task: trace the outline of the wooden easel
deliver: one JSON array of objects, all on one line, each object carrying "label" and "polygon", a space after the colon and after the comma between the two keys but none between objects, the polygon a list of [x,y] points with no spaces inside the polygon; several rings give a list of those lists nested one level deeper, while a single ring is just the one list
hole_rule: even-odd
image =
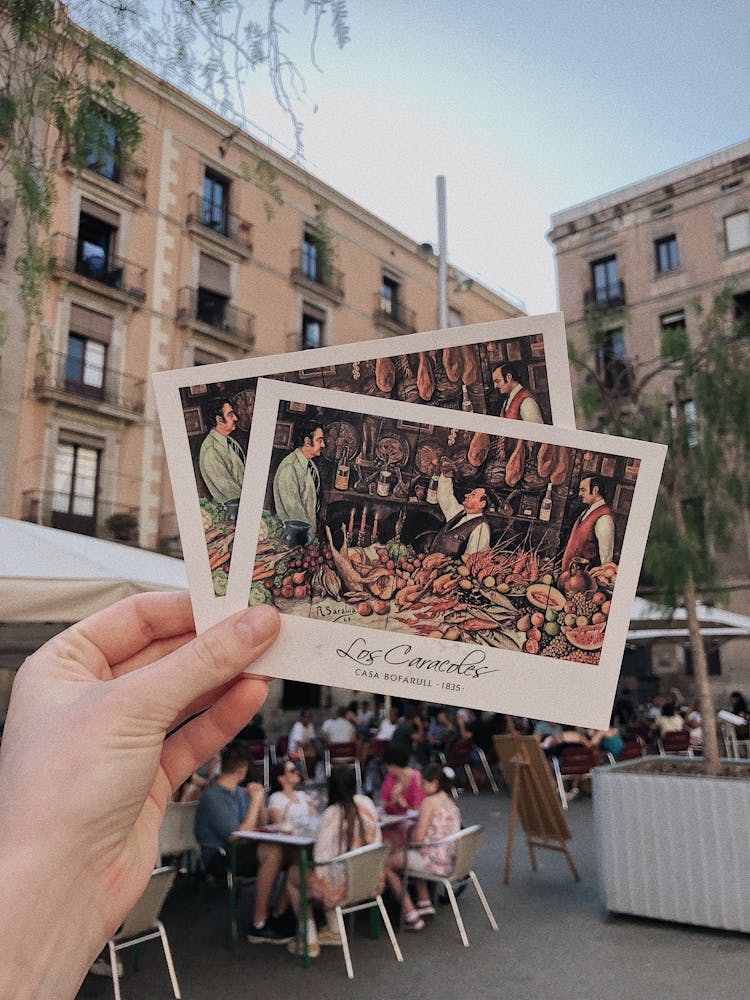
[{"label": "wooden easel", "polygon": [[503,882],[506,886],[509,882],[513,842],[516,822],[519,818],[524,829],[533,871],[538,871],[535,848],[543,848],[564,853],[576,881],[581,880],[568,848],[572,835],[558,797],[545,755],[535,737],[519,735],[512,720],[508,717],[509,735],[498,735],[494,737],[495,748],[506,783],[511,789],[511,805]]}]

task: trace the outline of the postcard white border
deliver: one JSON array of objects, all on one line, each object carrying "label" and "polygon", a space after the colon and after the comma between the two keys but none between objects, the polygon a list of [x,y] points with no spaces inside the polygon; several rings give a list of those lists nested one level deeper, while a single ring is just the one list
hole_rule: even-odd
[{"label": "postcard white border", "polygon": [[[517,339],[542,335],[553,425],[576,427],[564,324],[561,312],[532,317],[522,317],[410,335],[326,347],[313,350],[273,355],[155,373],[152,377],[188,580],[196,616],[203,628],[226,617],[225,599],[214,595],[189,442],[179,390],[194,385],[233,381],[245,378],[277,376],[296,371],[416,353],[448,347]],[[432,413],[439,412],[440,408],[432,406]]]},{"label": "postcard white border", "polygon": [[[570,429],[502,419],[315,388],[299,384],[260,379],[258,383],[250,444],[256,472],[240,500],[233,558],[224,613],[240,609],[246,605],[273,445],[273,437],[280,401],[294,401],[367,414],[549,443],[640,459],[640,467],[624,538],[604,643],[598,665],[583,664],[520,652],[516,653],[436,639],[381,632],[342,623],[333,624],[284,614],[280,639],[253,669],[272,676],[361,690],[541,718],[597,729],[608,727],[645,545],[666,451],[666,446]],[[405,671],[381,669],[378,679],[342,666],[350,661],[341,653],[357,638],[371,650],[383,635],[389,639],[380,646],[410,646],[418,657],[457,661],[479,650],[498,672],[462,685],[461,690],[435,685],[456,683],[454,676],[415,672],[414,676],[431,679],[431,686],[383,680],[383,673],[409,674]],[[209,623],[213,612],[195,609],[199,621]]]}]

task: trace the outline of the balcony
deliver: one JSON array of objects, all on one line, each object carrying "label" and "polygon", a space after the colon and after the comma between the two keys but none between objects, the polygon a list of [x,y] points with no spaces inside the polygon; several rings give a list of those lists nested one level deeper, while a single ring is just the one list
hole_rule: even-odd
[{"label": "balcony", "polygon": [[[139,205],[145,202],[147,189],[147,169],[137,164],[119,164],[115,162],[114,156],[108,156],[106,161],[98,165],[91,163],[84,164],[84,169],[79,176],[110,191],[120,189],[120,193],[135,204]],[[63,162],[70,171],[77,171],[71,155],[69,147],[63,155]]]},{"label": "balcony", "polygon": [[344,276],[342,272],[331,267],[324,266],[316,255],[314,258],[304,246],[292,251],[291,260],[291,278],[294,283],[325,297],[336,303],[340,303],[344,297]]},{"label": "balcony", "polygon": [[219,302],[214,299],[207,302],[201,301],[198,289],[183,287],[178,291],[176,321],[180,326],[191,326],[203,333],[232,347],[249,350],[253,348],[255,343],[255,316],[223,302]]},{"label": "balcony", "polygon": [[623,281],[616,281],[608,285],[597,288],[591,288],[585,291],[583,300],[584,306],[584,310],[593,306],[604,310],[624,307],[626,303],[624,285]]},{"label": "balcony", "polygon": [[83,373],[72,371],[69,357],[62,353],[48,353],[43,365],[39,362],[33,385],[33,391],[37,399],[57,400],[82,408],[115,416],[128,422],[136,422],[143,415],[145,408],[145,380],[106,366],[102,369],[84,368]]},{"label": "balcony", "polygon": [[228,211],[223,213],[219,219],[213,217],[212,202],[198,193],[191,193],[188,200],[187,226],[220,238],[222,245],[229,243],[244,256],[249,257],[253,249],[253,224]]},{"label": "balcony", "polygon": [[[33,489],[22,492],[22,508],[21,519],[30,522],[100,538],[111,539],[116,536],[106,526],[107,521],[114,515],[128,515],[138,520],[139,508],[122,504],[116,502],[90,498],[72,498],[72,505],[69,496],[52,490],[43,490]],[[132,540],[132,534],[130,539],[117,538],[121,541]],[[69,508],[71,505],[73,510],[59,508]]]},{"label": "balcony", "polygon": [[376,292],[374,299],[374,307],[373,318],[375,322],[396,334],[414,333],[416,329],[416,314],[414,310],[406,308],[397,300],[387,298]]},{"label": "balcony", "polygon": [[77,238],[58,232],[53,235],[53,262],[58,275],[62,273],[70,277],[77,283],[90,290],[96,291],[122,302],[142,304],[146,297],[146,269],[139,266],[112,253],[103,253],[101,258],[85,260],[82,254],[82,244]]}]

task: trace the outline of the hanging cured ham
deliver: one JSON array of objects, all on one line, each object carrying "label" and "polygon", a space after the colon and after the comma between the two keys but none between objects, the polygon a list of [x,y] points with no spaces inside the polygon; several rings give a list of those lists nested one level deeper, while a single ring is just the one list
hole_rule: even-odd
[{"label": "hanging cured ham", "polygon": [[375,366],[375,377],[378,388],[383,392],[390,392],[393,388],[395,381],[395,367],[393,361],[390,357],[376,359]]},{"label": "hanging cured ham", "polygon": [[435,382],[429,358],[427,354],[423,352],[419,354],[419,359],[417,375],[417,386],[420,398],[425,401],[429,401],[433,396],[435,389]]}]

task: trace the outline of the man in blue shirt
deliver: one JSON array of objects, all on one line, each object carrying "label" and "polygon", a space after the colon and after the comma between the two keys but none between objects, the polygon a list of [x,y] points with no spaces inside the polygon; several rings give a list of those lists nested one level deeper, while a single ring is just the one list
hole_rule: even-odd
[{"label": "man in blue shirt", "polygon": [[[222,752],[220,773],[204,792],[199,801],[195,821],[195,835],[201,846],[204,865],[208,873],[219,878],[225,877],[227,861],[226,852],[237,831],[254,830],[267,822],[264,787],[256,782],[247,782],[249,755],[241,743],[232,743]],[[285,935],[278,925],[278,916],[269,919],[270,900],[273,888],[282,866],[283,853],[279,844],[244,842],[239,845],[237,856],[237,875],[256,878],[256,888],[253,923],[248,938],[252,943],[283,943],[291,940],[291,936]],[[287,907],[285,890],[277,901],[282,911]]]}]

